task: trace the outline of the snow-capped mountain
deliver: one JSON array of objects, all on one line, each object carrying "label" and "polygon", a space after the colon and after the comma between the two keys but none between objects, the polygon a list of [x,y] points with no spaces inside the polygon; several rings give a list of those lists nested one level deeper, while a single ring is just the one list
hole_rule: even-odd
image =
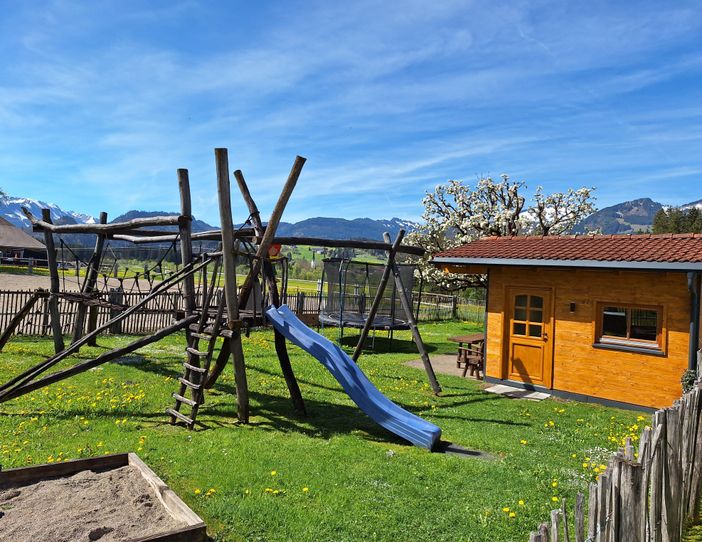
[{"label": "snow-capped mountain", "polygon": [[50,209],[52,221],[56,223],[96,223],[96,219],[92,216],[71,211],[66,211],[62,209],[57,205],[29,198],[24,198],[8,196],[4,198],[0,198],[0,216],[4,218],[16,226],[26,230],[31,229],[31,223],[22,212],[22,207],[26,207],[35,217],[41,217],[41,209],[46,208]]},{"label": "snow-capped mountain", "polygon": [[695,207],[698,209],[702,210],[702,199],[699,200],[695,201],[694,201],[681,206],[680,208],[683,210],[687,210],[692,208]]}]

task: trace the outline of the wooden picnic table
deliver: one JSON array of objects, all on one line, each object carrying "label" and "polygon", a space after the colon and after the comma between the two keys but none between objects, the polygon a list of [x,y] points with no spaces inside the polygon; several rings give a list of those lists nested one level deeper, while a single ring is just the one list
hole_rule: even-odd
[{"label": "wooden picnic table", "polygon": [[484,349],[485,333],[474,333],[472,334],[448,337],[449,341],[455,342],[459,344],[456,362],[459,369],[461,364],[465,364],[464,370],[462,376],[466,377],[469,368],[472,376],[477,372],[480,379],[480,372],[484,372]]}]

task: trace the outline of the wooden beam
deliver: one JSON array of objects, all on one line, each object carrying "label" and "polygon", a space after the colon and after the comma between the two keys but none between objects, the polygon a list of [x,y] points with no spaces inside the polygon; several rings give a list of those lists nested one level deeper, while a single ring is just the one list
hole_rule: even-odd
[{"label": "wooden beam", "polygon": [[[281,333],[274,329],[274,344],[279,361],[295,410],[300,413],[307,414],[303,398],[290,361],[285,338]],[[237,170],[234,175],[243,198],[248,208],[256,235],[261,237],[265,236],[265,229],[261,221],[259,210],[248,188],[247,184],[241,171]],[[273,267],[269,259],[263,259],[262,274],[271,296],[271,303],[276,307],[280,307],[280,297]]]},{"label": "wooden beam", "polygon": [[[56,250],[52,232],[49,230],[44,230],[44,237],[47,253],[47,260],[49,268],[50,278],[50,296],[48,302],[48,307],[50,315],[50,322],[54,343],[55,354],[61,352],[65,347],[63,339],[57,295],[60,289],[60,286],[56,256]],[[51,224],[51,217],[49,209],[42,209],[42,218],[44,223]]]},{"label": "wooden beam", "polygon": [[249,417],[249,402],[245,363],[241,341],[241,334],[239,328],[234,326],[239,317],[239,310],[237,296],[235,260],[233,253],[234,243],[230,188],[228,157],[227,148],[216,148],[215,153],[220,220],[222,235],[222,256],[224,271],[224,292],[227,308],[228,326],[232,331],[233,336],[230,342],[234,367],[238,417],[241,423],[248,423]]},{"label": "wooden beam", "polygon": [[[164,236],[156,234],[147,236],[142,236],[136,235],[142,232],[134,232],[129,234],[118,233],[111,236],[112,239],[128,241],[135,244],[160,243],[171,242],[177,239],[177,235],[170,232],[164,232]],[[221,230],[210,230],[202,232],[192,233],[191,238],[194,241],[208,241],[206,240],[221,242]],[[233,235],[235,239],[243,239],[255,241],[255,234],[253,228],[238,228],[233,231]]]},{"label": "wooden beam", "polygon": [[164,216],[144,218],[136,218],[125,222],[109,224],[82,224],[54,225],[43,215],[41,220],[34,217],[28,209],[23,207],[22,211],[32,224],[34,231],[39,231],[57,233],[81,233],[104,234],[127,231],[145,226],[177,226],[184,218],[180,216]]},{"label": "wooden beam", "polygon": [[[405,313],[415,343],[419,352],[432,389],[437,394],[441,392],[441,388],[437,380],[427,351],[420,334],[415,317],[412,310],[411,297],[411,292],[407,292],[402,281],[400,273],[397,264],[392,264],[392,271],[394,278],[397,292],[400,298],[401,304]],[[385,232],[384,238],[387,243],[391,243],[389,233]]]},{"label": "wooden beam", "polygon": [[[392,269],[395,263],[395,258],[399,247],[405,234],[405,230],[401,228],[388,254],[388,258],[378,288],[368,315],[360,334],[359,339],[353,354],[352,358],[356,363],[362,352],[363,348],[381,301],[388,281],[392,272]],[[384,234],[389,238],[389,232]]]}]

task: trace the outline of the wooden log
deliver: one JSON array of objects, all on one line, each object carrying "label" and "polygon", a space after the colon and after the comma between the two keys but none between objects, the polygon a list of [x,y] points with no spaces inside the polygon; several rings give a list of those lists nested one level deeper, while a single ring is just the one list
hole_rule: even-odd
[{"label": "wooden log", "polygon": [[229,173],[228,156],[227,149],[217,148],[215,152],[220,220],[222,235],[222,257],[224,272],[224,292],[227,308],[228,326],[232,331],[231,349],[234,367],[238,417],[240,422],[246,424],[249,420],[249,399],[245,365],[240,330],[234,327],[239,315],[239,309],[237,295],[235,262],[233,252],[234,245]]},{"label": "wooden log", "polygon": [[623,455],[617,452],[612,459],[609,466],[610,478],[610,489],[608,503],[608,511],[607,542],[620,542],[620,526],[622,519],[621,508],[621,475],[622,465],[624,461]]},{"label": "wooden log", "polygon": [[[149,235],[142,235],[143,230],[131,232],[129,234],[119,233],[112,234],[110,237],[116,240],[123,240],[138,244],[165,243],[177,240],[178,236],[172,232],[149,232]],[[191,238],[194,241],[205,241],[209,240],[214,241],[221,242],[221,229],[192,233]],[[233,228],[233,238],[238,239],[256,241],[256,235],[253,229],[249,227]]]},{"label": "wooden log", "polygon": [[[355,349],[351,358],[356,362],[360,356],[379,307],[394,265],[397,251],[405,234],[405,230],[401,228],[389,252],[382,276],[370,309],[363,326]],[[389,232],[385,234],[389,239]]]},{"label": "wooden log", "polygon": [[[95,289],[99,273],[99,269],[105,242],[105,234],[98,234],[93,252],[89,260],[85,279],[80,290],[82,294],[91,294]],[[83,334],[85,323],[85,319],[87,308],[86,304],[78,303],[73,330],[73,337],[72,342],[78,341]],[[107,212],[100,212],[99,224],[107,224]]]},{"label": "wooden log", "polygon": [[[181,265],[184,266],[192,262],[193,258],[192,253],[192,219],[191,196],[188,169],[178,169],[177,173],[179,188],[181,207],[181,216],[185,219],[180,222],[179,228],[181,252]],[[195,288],[194,275],[191,275],[183,281],[183,293],[185,305],[185,314],[188,315],[192,314],[195,308]],[[186,334],[189,338],[189,330],[186,330]]]},{"label": "wooden log", "polygon": [[[392,270],[394,278],[397,292],[415,343],[420,354],[424,368],[433,391],[437,394],[441,392],[441,388],[437,380],[427,351],[420,334],[411,305],[411,292],[407,292],[402,281],[398,266],[393,263]],[[390,235],[385,231],[384,238],[386,243],[390,244]]]},{"label": "wooden log", "polygon": [[[302,395],[290,361],[285,338],[281,333],[274,329],[274,343],[279,363],[295,409],[298,413],[306,414],[306,409]],[[243,198],[248,208],[256,235],[263,237],[265,230],[260,218],[260,213],[241,171],[237,170],[234,175]],[[276,307],[280,307],[280,297],[273,267],[268,259],[264,259],[262,270],[263,277],[270,293],[271,303]]]},{"label": "wooden log", "polygon": [[125,232],[145,226],[177,226],[184,217],[176,216],[166,216],[143,218],[136,218],[125,222],[108,224],[79,224],[57,225],[52,224],[42,212],[42,220],[35,218],[28,209],[23,207],[22,211],[32,224],[34,231],[57,233],[75,233],[106,234],[120,232]]},{"label": "wooden log", "polygon": [[[585,529],[584,506],[584,497],[582,493],[577,493],[574,516],[574,526],[575,542],[585,542]],[[593,486],[591,483],[591,490]]]},{"label": "wooden log", "polygon": [[39,291],[33,293],[27,301],[22,307],[14,316],[8,325],[0,336],[0,353],[5,345],[13,334],[18,326],[31,310],[39,299],[40,298]]},{"label": "wooden log", "polygon": [[[49,230],[44,231],[44,239],[47,252],[47,257],[50,276],[50,291],[51,295],[48,301],[48,307],[50,318],[50,323],[53,336],[55,353],[61,352],[64,348],[57,294],[59,293],[60,286],[56,256],[56,251],[52,232]],[[42,214],[43,222],[51,225],[51,217],[49,209],[42,209]]]},{"label": "wooden log", "polygon": [[181,330],[197,320],[198,316],[189,316],[151,335],[140,338],[125,346],[119,347],[109,351],[93,359],[78,364],[70,368],[53,373],[45,377],[12,389],[7,395],[0,396],[0,402],[4,402],[11,399],[19,397],[28,393],[65,379],[105,363],[119,358],[138,349],[158,341],[165,337]]},{"label": "wooden log", "polygon": [[253,286],[254,280],[260,271],[262,259],[266,258],[286,206],[298,180],[306,159],[297,155],[290,173],[285,183],[267,224],[265,232],[259,243],[256,253],[256,258],[253,262],[252,268],[250,272],[247,276],[241,288],[241,305],[245,306]]}]

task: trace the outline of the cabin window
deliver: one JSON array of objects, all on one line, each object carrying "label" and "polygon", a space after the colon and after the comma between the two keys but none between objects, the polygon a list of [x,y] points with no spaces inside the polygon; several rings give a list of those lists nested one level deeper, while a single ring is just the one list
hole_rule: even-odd
[{"label": "cabin window", "polygon": [[660,307],[635,306],[618,304],[600,303],[598,307],[599,314],[597,343],[604,345],[662,350],[661,334],[662,324],[662,311]]}]

